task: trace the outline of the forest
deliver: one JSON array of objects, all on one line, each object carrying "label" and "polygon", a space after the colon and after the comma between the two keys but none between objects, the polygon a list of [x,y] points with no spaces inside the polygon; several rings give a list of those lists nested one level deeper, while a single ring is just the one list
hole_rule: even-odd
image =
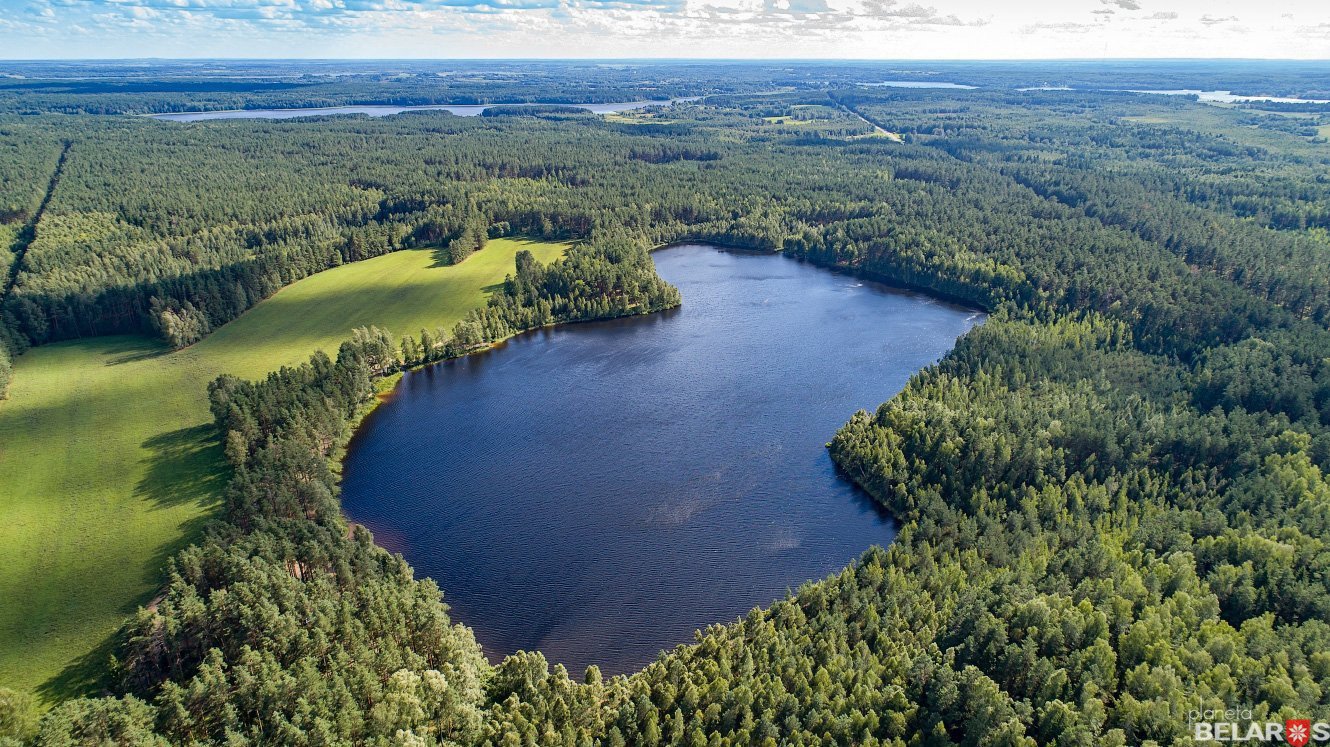
[{"label": "forest", "polygon": [[[394,116],[170,123],[130,117],[0,116],[0,198],[12,247],[3,321],[9,355],[62,339],[148,331],[184,347],[300,277],[407,247],[435,247],[442,262],[461,262],[495,236],[528,236],[579,241],[564,259],[544,265],[525,253],[490,301],[447,332],[360,329],[336,351],[253,382],[222,375],[206,392],[230,470],[219,515],[200,541],[167,560],[161,597],[126,620],[96,688],[44,711],[31,694],[0,689],[0,744],[917,745],[1165,745],[1190,741],[1188,711],[1244,705],[1259,718],[1330,720],[1330,149],[1292,117],[1155,96],[1094,91],[912,90],[848,85],[753,95],[747,69],[731,89],[697,101],[603,117],[541,106],[473,119],[436,112]],[[982,307],[991,318],[876,411],[853,413],[828,443],[834,462],[901,522],[896,541],[735,621],[719,621],[637,673],[606,679],[595,667],[574,674],[530,651],[491,664],[443,602],[448,579],[425,580],[340,515],[333,458],[387,376],[548,324],[648,312],[688,302],[655,275],[648,249],[684,239],[770,251]],[[1291,75],[1282,86],[1314,91],[1315,84]]]},{"label": "forest", "polygon": [[[1081,90],[1224,90],[1240,95],[1330,99],[1330,85],[1318,60],[1247,60],[1240,64],[1209,60],[1123,60],[993,61],[803,61],[796,65],[760,60],[727,64],[698,60],[637,60],[610,65],[593,60],[404,60],[382,61],[322,60],[125,60],[109,66],[105,61],[7,61],[0,82],[0,112],[27,114],[43,112],[103,114],[139,114],[238,109],[301,108],[347,105],[512,104],[560,104],[673,99],[706,95],[814,90],[860,86],[882,86],[887,80],[1011,90],[1066,87]],[[1292,112],[1325,111],[1316,105],[1260,103],[1259,108]]]}]

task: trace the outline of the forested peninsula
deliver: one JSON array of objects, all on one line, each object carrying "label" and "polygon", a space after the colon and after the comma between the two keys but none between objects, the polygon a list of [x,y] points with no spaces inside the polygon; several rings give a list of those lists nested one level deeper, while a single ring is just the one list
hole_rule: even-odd
[{"label": "forested peninsula", "polygon": [[[445,334],[362,329],[338,349],[252,383],[223,375],[206,392],[230,470],[219,519],[165,567],[162,595],[125,622],[97,685],[41,714],[31,696],[11,691],[0,697],[0,740],[18,744],[913,745],[1145,745],[1188,741],[1188,711],[1248,705],[1259,719],[1330,718],[1330,189],[1324,139],[1282,122],[1180,99],[1078,91],[928,91],[851,88],[723,97],[615,116],[537,108],[511,116],[463,118],[440,113],[295,121],[222,121],[185,125],[121,118],[3,117],[0,203],[21,252],[3,305],[8,351],[110,333],[151,332],[188,346],[291,282],[328,268],[407,248],[433,247],[442,263],[465,262],[492,237],[527,236],[579,242],[563,259],[543,264],[524,254],[490,301]],[[876,412],[855,412],[828,445],[837,464],[901,522],[896,541],[735,621],[719,621],[636,674],[614,678],[552,666],[536,651],[488,664],[468,629],[451,621],[438,588],[340,516],[332,457],[386,373],[468,352],[542,324],[646,313],[688,301],[656,276],[647,249],[681,239],[760,249],[966,301],[992,315]],[[21,235],[63,162],[34,237]]]}]

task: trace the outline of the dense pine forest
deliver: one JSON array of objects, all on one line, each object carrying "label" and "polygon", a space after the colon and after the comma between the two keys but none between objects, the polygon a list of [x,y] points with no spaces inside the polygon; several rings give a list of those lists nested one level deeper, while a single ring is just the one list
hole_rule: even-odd
[{"label": "dense pine forest", "polygon": [[[223,375],[206,392],[231,471],[219,516],[199,542],[168,560],[161,595],[126,622],[93,690],[42,712],[31,695],[0,690],[0,744],[915,745],[1163,745],[1190,741],[1189,711],[1248,707],[1257,720],[1330,719],[1330,161],[1323,113],[1211,107],[1186,98],[1089,91],[921,90],[801,83],[771,94],[751,70],[737,80],[661,88],[703,100],[606,116],[554,107],[521,107],[501,116],[407,115],[181,123],[53,111],[100,111],[67,94],[1,98],[43,112],[0,116],[0,217],[8,246],[0,388],[9,376],[9,357],[58,340],[143,331],[187,347],[297,278],[408,247],[434,247],[442,263],[464,262],[490,238],[523,235],[580,242],[564,259],[544,265],[525,253],[489,302],[449,331],[359,329],[338,351],[251,383]],[[548,324],[644,313],[688,302],[655,275],[648,249],[684,239],[773,252],[979,306],[992,316],[878,410],[853,414],[828,445],[836,463],[901,522],[897,540],[739,620],[718,623],[629,677],[567,671],[533,651],[488,664],[469,629],[451,621],[439,589],[340,516],[334,458],[386,377]],[[93,93],[125,111],[165,110],[154,92]],[[1285,89],[1326,90],[1293,75]]]}]

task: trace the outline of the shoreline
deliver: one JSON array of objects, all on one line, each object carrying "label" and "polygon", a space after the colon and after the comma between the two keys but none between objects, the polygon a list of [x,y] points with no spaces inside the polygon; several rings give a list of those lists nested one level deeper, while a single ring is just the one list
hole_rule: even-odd
[{"label": "shoreline", "polygon": [[[376,512],[352,514],[347,509],[346,495],[340,492],[344,485],[340,479],[347,476],[347,457],[351,448],[355,448],[354,440],[371,432],[376,436],[369,440],[376,442],[386,427],[391,432],[391,425],[384,427],[384,423],[398,420],[404,413],[411,413],[411,407],[415,404],[414,393],[408,399],[412,400],[409,405],[405,399],[400,410],[386,413],[383,420],[375,421],[374,427],[363,430],[368,418],[383,404],[394,399],[396,389],[409,372],[421,370],[427,366],[436,366],[449,360],[458,360],[464,356],[456,356],[456,358],[414,367],[394,375],[396,379],[386,386],[387,392],[381,393],[356,415],[356,420],[350,425],[354,432],[347,444],[336,456],[339,462],[339,515],[347,525],[359,526],[370,533],[375,545],[387,552],[403,558],[415,571],[418,578],[434,578],[447,596],[449,574],[445,573],[441,576],[425,572],[415,562],[429,565],[428,554],[420,554],[420,550],[400,541],[410,525],[410,512],[404,514],[398,509]],[[674,256],[672,263],[661,270],[668,270],[669,266],[675,267],[688,265],[699,266],[705,265],[705,259],[715,257],[712,253],[725,253],[732,250],[734,254],[743,254],[759,257],[766,255],[780,254],[770,250],[748,249],[738,249],[726,250],[726,247],[718,246],[713,243],[689,242],[684,241],[653,247],[652,252],[673,247],[691,246],[697,248]],[[359,512],[366,510],[363,505],[364,485],[374,485],[374,490],[382,489],[382,484],[373,478],[379,457],[373,456],[366,460],[366,452],[361,450],[354,478],[357,485],[350,505],[355,505]],[[485,607],[472,607],[475,599],[469,599],[467,608],[471,614],[460,614],[455,609],[452,619],[467,626],[477,635],[477,639],[481,638],[480,632],[485,630],[498,631],[507,630],[500,618],[488,617],[484,613]],[[875,515],[886,518],[892,526],[898,526],[900,522],[899,517],[890,512],[886,503],[864,489],[862,484],[845,475],[837,463],[833,462],[835,474],[848,485],[853,486],[853,492],[862,498],[863,505],[870,506]],[[417,388],[430,389],[441,389],[453,387],[459,381],[453,378],[459,371],[457,367],[446,372],[442,371],[433,372],[423,380],[419,380],[409,389],[404,389],[404,392],[415,392]],[[548,330],[553,327],[563,326],[566,322],[549,326],[533,327],[495,342],[489,346],[469,353],[466,355],[479,354],[498,350],[517,336]],[[484,647],[485,656],[492,665],[497,665],[508,651],[503,648],[505,639],[501,636],[494,641],[501,647],[498,651],[488,646]],[[614,669],[605,669],[606,661],[593,660],[605,671],[616,674],[631,674],[640,671],[640,667],[630,666],[620,670],[611,661],[608,665]],[[826,268],[809,263],[810,267],[805,270],[797,270],[790,268],[784,271],[777,271],[777,274],[790,274],[791,270],[813,274]],[[822,447],[822,440],[829,440],[835,432],[827,432],[817,434],[818,447]],[[777,596],[757,603],[764,609],[779,600]],[[665,324],[665,318],[658,317],[653,320],[642,320],[641,324]],[[845,281],[832,279],[822,281],[834,287],[842,287]],[[380,524],[388,536],[380,538],[379,533],[374,530],[374,524]],[[893,535],[880,540],[880,545],[885,546],[895,539]],[[850,416],[852,405],[840,414],[842,419]],[[931,311],[930,314],[954,314],[954,311],[939,311]],[[846,565],[853,565],[853,556],[845,556]],[[447,481],[447,472],[439,471],[438,475]],[[688,645],[688,641],[681,638],[677,645]],[[598,319],[594,322],[612,322],[613,319]],[[817,580],[818,576],[801,579],[802,581]],[[968,307],[959,307],[957,311],[964,312],[968,311]],[[360,448],[366,448],[367,441],[360,441]],[[415,557],[407,556],[408,550],[414,550]],[[876,291],[865,288],[866,294],[875,294]],[[447,500],[442,493],[435,500]],[[575,655],[573,661],[577,662],[577,667],[582,666]],[[492,371],[478,376],[493,376]],[[742,262],[741,259],[730,259],[730,262]],[[889,292],[899,292],[892,288],[885,288]],[[840,300],[832,300],[828,303],[838,304]],[[638,314],[632,316],[651,316],[648,314]],[[722,622],[720,617],[711,622]],[[541,338],[541,344],[550,344]],[[836,570],[841,570],[844,566],[838,565]],[[367,475],[372,480],[366,483]],[[560,660],[551,658],[552,663]],[[954,348],[953,342],[947,347]],[[629,320],[628,324],[634,324],[633,320]],[[704,625],[700,625],[697,630],[701,630]],[[778,259],[775,263],[784,263]],[[924,303],[921,297],[918,303]],[[570,363],[576,359],[568,359]],[[548,651],[540,650],[549,655]],[[476,504],[482,507],[486,504]],[[843,271],[836,274],[843,275]],[[434,569],[437,574],[439,569]]]},{"label": "shoreline", "polygon": [[887,275],[869,270],[822,263],[800,257],[790,255],[779,249],[758,248],[727,244],[723,242],[706,239],[680,239],[656,246],[648,250],[649,253],[680,246],[699,245],[711,246],[725,251],[761,255],[781,255],[798,262],[809,264],[836,274],[854,277],[876,283],[892,291],[925,296],[962,309],[987,315],[992,314],[994,310],[986,307],[978,302],[926,286],[895,279]]},{"label": "shoreline", "polygon": [[[602,322],[656,314],[673,310],[683,306],[682,302],[677,306],[647,312],[591,319],[573,320],[535,327],[519,331],[461,355],[406,367],[375,380],[375,396],[348,421],[348,436],[345,442],[337,447],[330,458],[340,482],[344,460],[351,443],[366,419],[382,405],[394,398],[397,387],[407,375],[450,361],[474,355],[489,353],[502,348],[507,342],[520,336],[568,325]],[[937,300],[959,309],[987,316],[994,312],[976,303],[939,291],[894,280],[880,274],[865,270],[826,265],[787,255],[782,250],[747,247],[709,240],[695,239],[680,239],[651,247],[648,253],[686,246],[712,247],[721,251],[755,255],[780,255],[797,262],[809,264],[836,274],[866,280],[882,286],[892,292],[925,297]]]},{"label": "shoreline", "polygon": [[[653,311],[591,319],[572,320],[525,329],[459,355],[399,369],[374,381],[375,393],[347,422],[346,438],[329,455],[330,466],[337,478],[339,513],[349,529],[355,526],[364,526],[353,521],[341,507],[340,489],[347,455],[353,442],[361,435],[361,428],[372,414],[395,397],[397,388],[408,375],[435,366],[474,355],[486,354],[499,350],[514,338],[568,325],[602,322],[646,316],[678,310],[683,304],[682,298],[679,305]],[[696,239],[679,239],[649,248],[647,253],[687,246],[708,247],[719,251],[760,256],[783,255],[789,259],[840,275],[861,279],[881,286],[888,292],[924,297],[938,301],[957,309],[987,316],[993,312],[974,303],[929,289],[891,281],[876,273],[862,270],[825,265],[784,254],[781,250],[728,245],[722,242]],[[886,504],[873,495],[872,500],[880,507],[886,509]],[[849,479],[851,483],[863,488],[857,480]]]}]

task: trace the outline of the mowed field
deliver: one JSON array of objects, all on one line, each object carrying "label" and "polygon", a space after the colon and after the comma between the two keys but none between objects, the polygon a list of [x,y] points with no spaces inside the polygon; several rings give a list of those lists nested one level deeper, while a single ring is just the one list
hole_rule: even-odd
[{"label": "mowed field", "polygon": [[566,245],[500,239],[455,267],[438,266],[433,250],[404,251],[323,272],[292,285],[188,349],[173,352],[146,336],[122,336],[61,343],[34,349],[17,359],[9,400],[0,402],[0,663],[0,686],[38,692],[48,699],[74,694],[88,686],[106,661],[105,643],[124,618],[155,595],[165,560],[195,536],[217,504],[227,473],[207,407],[206,384],[222,372],[253,379],[281,366],[300,363],[319,348],[332,355],[354,327],[374,324],[398,336],[451,326],[469,310],[484,303],[488,288],[512,272],[516,251],[529,248],[543,263],[561,256]]}]

